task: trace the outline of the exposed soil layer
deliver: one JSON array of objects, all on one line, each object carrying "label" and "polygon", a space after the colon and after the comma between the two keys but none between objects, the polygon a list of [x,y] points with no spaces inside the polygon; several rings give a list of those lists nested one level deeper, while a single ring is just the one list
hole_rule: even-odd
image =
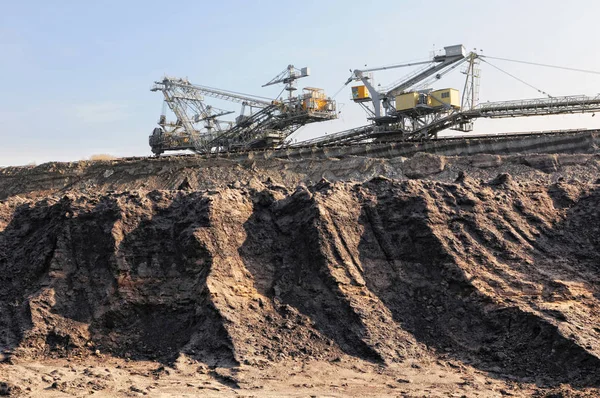
[{"label": "exposed soil layer", "polygon": [[[9,365],[0,366],[0,379],[27,361],[82,360],[106,356],[117,361],[155,361],[165,369],[181,367],[182,360],[208,367],[205,373],[231,390],[250,386],[240,370],[314,363],[337,364],[344,369],[365,367],[385,381],[390,369],[446,369],[449,378],[468,368],[471,375],[486,375],[490,389],[500,383],[508,394],[531,393],[594,396],[600,383],[600,197],[597,156],[585,155],[568,165],[559,157],[538,159],[537,168],[523,165],[528,178],[497,172],[518,165],[498,156],[477,167],[463,159],[425,156],[403,160],[400,179],[378,177],[362,182],[320,182],[307,185],[277,184],[274,178],[224,184],[225,178],[208,190],[198,190],[199,177],[190,175],[170,190],[133,189],[140,180],[137,176],[121,180],[119,192],[106,192],[108,185],[82,191],[62,182],[51,185],[33,186],[31,181],[13,185],[0,178],[5,199],[0,204],[0,352]],[[2,388],[23,392],[27,383],[22,380]],[[469,397],[482,387],[472,376]],[[440,181],[420,180],[419,169]],[[412,386],[405,393],[434,395]],[[424,164],[411,170],[410,161]],[[106,386],[97,389],[117,393]]]},{"label": "exposed soil layer", "polygon": [[67,192],[93,194],[110,191],[121,192],[127,190],[210,190],[229,187],[241,187],[241,182],[270,180],[292,189],[299,184],[313,185],[323,178],[332,181],[351,181],[364,182],[378,176],[401,180],[410,179],[425,179],[443,182],[453,182],[462,171],[476,179],[490,180],[499,174],[508,173],[521,180],[529,180],[547,184],[560,181],[594,183],[600,176],[600,154],[592,147],[593,153],[564,154],[533,154],[502,156],[491,154],[481,154],[469,156],[441,156],[428,153],[418,153],[411,157],[400,157],[356,156],[349,154],[340,157],[328,156],[324,158],[308,154],[303,158],[293,160],[277,158],[260,159],[256,158],[232,159],[224,157],[209,158],[197,157],[170,157],[130,160],[84,161],[69,163],[48,163],[37,166],[0,168],[0,200],[13,196],[42,198]]}]

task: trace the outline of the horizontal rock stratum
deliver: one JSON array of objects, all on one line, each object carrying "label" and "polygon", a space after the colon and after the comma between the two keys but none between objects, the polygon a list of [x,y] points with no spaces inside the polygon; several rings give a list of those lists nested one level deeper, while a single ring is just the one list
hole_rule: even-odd
[{"label": "horizontal rock stratum", "polygon": [[[480,370],[512,375],[517,380],[595,387],[600,379],[600,186],[592,181],[557,181],[513,178],[509,173],[478,180],[462,173],[455,182],[377,178],[361,182],[327,182],[292,185],[253,181],[201,190],[193,187],[197,179],[174,190],[69,191],[23,197],[9,195],[0,205],[0,348],[17,359],[91,355],[97,350],[117,357],[158,360],[169,364],[182,354],[212,366],[258,365],[293,359],[335,360],[343,354],[383,366],[414,360],[426,363],[442,358],[465,362]],[[428,159],[432,172],[441,172],[456,160],[445,161],[435,170],[435,159]],[[478,158],[484,167],[498,167],[498,157]],[[560,167],[537,159],[540,168]],[[598,160],[589,154],[587,164]]]}]

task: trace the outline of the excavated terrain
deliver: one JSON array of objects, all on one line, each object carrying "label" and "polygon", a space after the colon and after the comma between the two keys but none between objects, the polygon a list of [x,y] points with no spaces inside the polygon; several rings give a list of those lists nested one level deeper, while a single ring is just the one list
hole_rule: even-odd
[{"label": "excavated terrain", "polygon": [[214,396],[478,396],[597,397],[600,393],[600,157],[595,154],[449,157],[420,154],[408,159],[352,158],[295,162],[272,159],[259,162],[230,164],[222,160],[167,159],[43,165],[33,168],[6,168],[0,174],[0,394],[16,396]]}]

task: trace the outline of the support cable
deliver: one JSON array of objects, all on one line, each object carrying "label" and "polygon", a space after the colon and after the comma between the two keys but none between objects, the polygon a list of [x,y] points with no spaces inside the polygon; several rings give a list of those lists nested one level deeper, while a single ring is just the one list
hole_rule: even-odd
[{"label": "support cable", "polygon": [[419,84],[415,85],[413,88],[415,90],[423,89],[431,85],[442,78],[444,76],[450,73],[463,64],[463,62],[461,61],[450,66],[450,67],[445,70],[440,71],[438,74],[429,77],[424,80]]},{"label": "support cable", "polygon": [[558,66],[546,64],[532,62],[516,60],[504,58],[487,56],[488,55],[479,55],[479,57],[500,60],[505,61],[525,64],[545,67],[566,70],[587,73],[600,75],[600,71],[587,70],[569,67]]},{"label": "support cable", "polygon": [[278,100],[285,90],[286,88],[284,85],[284,87],[281,91],[275,98],[275,100]]},{"label": "support cable", "polygon": [[484,59],[480,60],[484,62],[503,73],[526,85],[544,95],[548,96],[549,98],[553,98],[553,96],[546,92],[534,86],[515,76],[492,64]]},{"label": "support cable", "polygon": [[337,91],[336,92],[332,97],[332,99],[335,99],[347,85],[348,84],[345,84]]}]

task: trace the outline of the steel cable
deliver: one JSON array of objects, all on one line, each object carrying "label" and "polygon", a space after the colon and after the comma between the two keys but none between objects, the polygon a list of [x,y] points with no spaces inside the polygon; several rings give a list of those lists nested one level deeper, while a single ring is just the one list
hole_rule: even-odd
[{"label": "steel cable", "polygon": [[485,55],[479,55],[480,58],[487,58],[505,61],[525,64],[537,66],[566,70],[600,75],[600,71],[596,71],[567,67],[551,65],[547,64],[539,63],[524,61],[510,59],[497,57],[493,57]]},{"label": "steel cable", "polygon": [[507,72],[500,68],[483,59],[480,60],[484,62],[503,73],[526,85],[531,88],[532,88],[540,93],[545,95],[549,97],[549,98],[553,98],[553,96],[546,92],[534,86],[515,76],[508,72]]}]

